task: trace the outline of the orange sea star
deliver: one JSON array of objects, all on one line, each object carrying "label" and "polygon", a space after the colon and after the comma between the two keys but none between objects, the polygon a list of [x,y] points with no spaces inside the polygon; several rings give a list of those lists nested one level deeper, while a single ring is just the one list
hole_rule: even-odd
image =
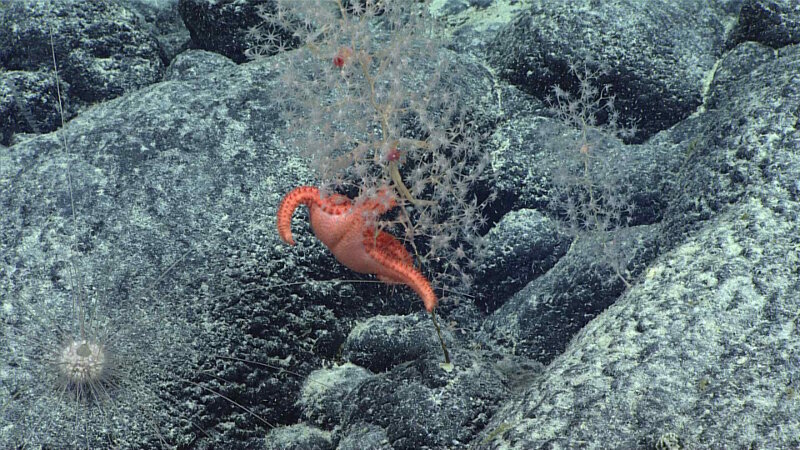
[{"label": "orange sea star", "polygon": [[374,221],[368,219],[379,216],[397,205],[386,190],[381,190],[374,197],[355,204],[347,197],[337,194],[323,197],[318,188],[310,186],[301,186],[292,190],[283,198],[277,213],[277,225],[279,234],[282,240],[291,245],[295,244],[291,231],[291,219],[296,208],[302,204],[309,208],[311,228],[318,239],[329,248],[338,261],[356,272],[376,275],[379,279],[387,283],[400,283],[411,287],[421,298],[428,312],[432,312],[437,305],[438,300],[427,278],[415,267],[411,256],[402,243],[389,233],[375,228]]}]

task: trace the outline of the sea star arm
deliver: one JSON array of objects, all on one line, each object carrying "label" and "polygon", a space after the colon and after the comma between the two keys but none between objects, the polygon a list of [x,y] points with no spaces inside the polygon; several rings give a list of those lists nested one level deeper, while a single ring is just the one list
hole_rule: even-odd
[{"label": "sea star arm", "polygon": [[372,232],[369,236],[365,232],[365,239],[369,239],[374,235],[375,242],[373,245],[384,250],[393,258],[407,265],[413,266],[413,260],[410,253],[406,249],[401,242],[392,235],[384,231],[380,231],[376,233]]},{"label": "sea star arm", "polygon": [[302,204],[306,205],[310,209],[320,206],[321,200],[319,189],[311,186],[300,186],[289,192],[283,199],[278,209],[277,216],[277,226],[279,234],[282,240],[290,245],[295,245],[291,230],[291,221],[295,210]]},{"label": "sea star arm", "polygon": [[410,255],[398,240],[388,233],[381,231],[376,239],[371,232],[367,230],[364,234],[364,243],[366,252],[378,263],[380,269],[376,274],[380,279],[405,284],[413,289],[422,300],[428,312],[432,312],[437,305],[438,300],[427,278],[417,269],[413,265]]}]

